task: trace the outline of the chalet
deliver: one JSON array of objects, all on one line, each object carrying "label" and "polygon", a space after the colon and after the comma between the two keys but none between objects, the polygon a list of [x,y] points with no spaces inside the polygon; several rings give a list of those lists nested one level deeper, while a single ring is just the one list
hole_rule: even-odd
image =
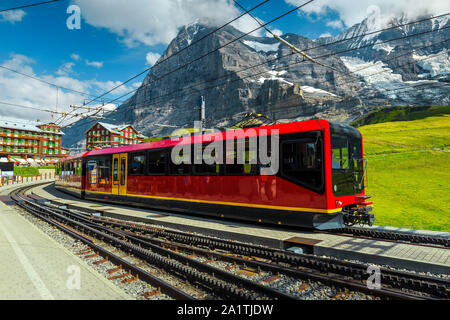
[{"label": "chalet", "polygon": [[101,122],[96,122],[90,129],[85,132],[86,138],[86,150],[90,151],[96,148],[105,148],[112,147],[142,143],[146,137],[139,133],[132,125],[125,124],[119,125],[110,124]]}]

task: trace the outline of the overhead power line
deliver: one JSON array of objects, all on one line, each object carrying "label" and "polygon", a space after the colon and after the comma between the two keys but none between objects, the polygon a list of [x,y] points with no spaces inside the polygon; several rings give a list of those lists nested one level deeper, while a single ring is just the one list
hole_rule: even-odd
[{"label": "overhead power line", "polygon": [[[360,38],[396,28],[418,23],[448,15],[449,13],[445,14],[431,17],[395,26],[381,29],[343,39],[328,43],[319,45],[309,48],[304,49],[305,53],[306,52],[316,49],[325,47]],[[291,52],[291,53],[283,55],[273,59],[269,59],[263,62],[240,69],[218,77],[214,79],[195,83],[196,84],[177,90],[173,92],[178,92],[204,84],[233,76],[239,72],[243,72],[251,69],[271,63],[296,54],[295,52]],[[143,89],[145,87],[152,83],[147,83],[138,88],[124,94],[114,99],[107,102],[112,103],[130,94]],[[348,50],[345,50],[337,53],[339,54],[372,46],[374,44],[369,44],[362,46]],[[321,58],[326,58],[336,54],[328,54],[323,56],[314,58],[316,59]],[[396,39],[384,41],[379,43],[380,44],[388,42],[397,40],[403,38],[396,38]],[[436,29],[431,32],[442,30],[443,29]],[[168,94],[162,95],[167,96]]]},{"label": "overhead power line", "polygon": [[[396,88],[374,88],[370,90],[372,92],[367,92],[360,96],[356,96],[355,98],[363,99],[367,99],[381,93],[386,92],[395,92],[401,90],[409,90],[414,89],[418,87],[424,89],[429,86],[433,88],[445,86],[450,84],[450,83],[428,80],[424,80],[426,83],[403,84],[403,85]],[[415,61],[406,63],[392,68],[387,69],[365,76],[364,79],[366,79],[379,74],[389,72],[404,66],[409,65],[414,63],[431,59],[444,54],[445,53],[440,53]],[[289,107],[285,107],[271,108],[270,111],[284,110],[291,109],[295,106],[291,106]],[[370,68],[376,65],[372,65],[356,70],[358,71]],[[423,48],[433,46],[431,45],[419,48],[414,48],[412,51]],[[450,40],[450,38],[446,40],[433,44],[434,45],[438,44],[442,42],[446,42]],[[402,56],[406,55],[407,54],[401,55],[394,58],[396,59]],[[270,107],[271,105],[265,106]]]},{"label": "overhead power line", "polygon": [[[160,60],[154,65],[148,68],[136,75],[132,77],[99,96],[95,97],[88,102],[83,105],[89,104],[99,99],[115,90],[129,82],[135,79],[148,71],[160,65],[170,59],[176,56],[185,50],[191,47],[205,39],[211,35],[229,25],[243,16],[248,13],[252,11],[266,3],[271,0],[264,0],[252,8],[241,14],[230,21],[208,33],[202,37],[190,43],[188,46],[184,47],[173,54],[165,58]],[[113,100],[116,101],[121,98],[127,95],[123,95]],[[62,122],[67,116],[62,119],[57,119]]]},{"label": "overhead power line", "polygon": [[[347,52],[359,50],[374,44],[363,46],[356,48],[349,49],[324,55],[318,57],[314,57],[314,59],[325,58]],[[429,33],[429,30],[424,32],[418,33],[412,35],[404,36],[398,38],[390,39],[377,43],[382,44],[386,42],[391,42],[396,40],[400,40],[406,37],[418,36]],[[256,74],[249,75],[245,77],[232,80],[231,82],[240,81],[247,78],[253,77],[259,74],[265,73],[268,71],[264,71]],[[133,110],[139,105],[145,105],[156,99],[149,99],[151,100],[144,101],[133,105]],[[306,62],[305,60],[303,61],[297,62],[274,69],[275,70],[285,68],[294,65]],[[202,89],[207,90],[226,84],[228,82],[224,82],[217,85],[215,85]],[[121,111],[118,111],[116,115],[121,114],[125,112],[130,112],[130,110],[125,109]],[[438,31],[449,27],[445,27],[441,29],[436,29],[433,31]],[[435,45],[441,43],[439,42],[429,46]],[[177,90],[177,92],[184,90],[182,88],[181,90]],[[414,48],[419,50],[420,48]],[[185,94],[180,97],[187,95]],[[383,91],[382,89],[378,91]],[[172,94],[174,93],[176,92],[172,92]],[[447,41],[449,40],[444,40]]]},{"label": "overhead power line", "polygon": [[39,6],[52,3],[62,1],[60,0],[50,0],[52,1],[47,1],[38,3],[30,4],[16,7],[5,9],[0,9],[0,13],[5,12],[21,9],[32,7]]},{"label": "overhead power line", "polygon": [[[157,79],[149,82],[145,85],[152,83],[161,79],[177,71],[182,69],[195,62],[200,60],[205,57],[237,41],[245,36],[250,34],[260,29],[261,26],[256,28],[249,32],[245,33],[240,36],[213,50],[173,70],[163,75]],[[112,89],[94,99],[93,99],[86,103],[87,104],[91,103],[96,100],[111,92],[130,81],[141,75],[153,67],[150,67],[145,70],[137,75],[131,78]],[[315,0],[310,0],[305,3],[287,12],[265,24],[266,25],[278,20],[291,13],[314,1]],[[238,16],[241,17],[246,14],[252,11],[261,5],[267,2],[267,0]],[[218,28],[214,31],[209,34],[211,34],[231,23],[230,21],[223,26]],[[118,99],[126,96],[127,94],[113,100],[111,101],[116,101]],[[175,55],[172,55],[165,59],[167,60]],[[159,61],[158,64],[162,63],[164,61]],[[136,90],[131,91],[135,92]],[[107,103],[113,103],[109,102]]]},{"label": "overhead power line", "polygon": [[[17,107],[31,110],[35,110],[43,112],[45,112],[53,114],[58,114],[64,116],[68,114],[67,112],[62,112],[49,109],[51,107],[36,107],[28,106],[1,101],[0,100],[0,104],[5,105]],[[95,119],[105,119],[104,117],[100,116],[92,115],[88,115],[84,113],[79,113],[74,116],[84,118],[89,118],[91,117]]]},{"label": "overhead power line", "polygon": [[[290,53],[274,59],[269,59],[264,62],[241,69],[221,76],[211,80],[196,83],[196,84],[167,93],[151,99],[134,104],[133,109],[134,109],[139,105],[144,105],[161,98],[169,96],[195,87],[196,86],[216,81],[222,78],[226,78],[235,75],[236,73],[245,71],[289,56],[296,53]],[[351,37],[346,39],[342,39],[332,42],[305,49],[307,51],[322,47],[324,47],[373,34],[399,27],[413,24],[448,15],[449,13],[431,17],[407,23],[369,32],[364,34]],[[385,40],[377,43],[381,44],[403,39],[423,35],[432,32],[440,31],[448,28],[448,26],[427,31],[404,36],[392,39]],[[320,56],[314,57],[314,59],[322,59],[341,54],[369,47],[375,45],[372,43],[366,45],[327,54]],[[267,72],[264,71],[257,74],[253,74],[245,77],[232,80],[232,82],[241,80]],[[201,89],[206,90],[226,84],[226,82],[225,82],[209,87]],[[283,66],[283,68],[308,61],[303,61],[297,62],[289,65]],[[116,113],[120,114],[131,111],[127,109]],[[148,83],[139,88],[139,90],[148,85]],[[110,103],[114,102],[116,100],[112,100],[107,102]],[[117,98],[117,99],[121,98],[129,93]]]},{"label": "overhead power line", "polygon": [[[355,48],[348,49],[337,52],[328,53],[323,55],[314,57],[314,59],[324,59],[341,54],[359,50],[368,47],[373,46],[373,44],[368,44],[363,46]],[[135,107],[142,104],[147,104],[163,97],[166,97],[178,93],[182,91],[189,90],[200,84],[194,84],[194,85],[179,89],[168,93],[139,103],[134,106]],[[252,74],[229,81],[222,82],[209,87],[203,88],[204,91],[227,84],[227,82],[232,82],[241,81],[245,79],[254,77],[258,75],[267,73],[268,72],[264,70],[264,71]],[[381,44],[399,40],[409,37],[423,35],[429,33],[429,30],[424,32],[418,33],[411,35],[381,41],[377,44]],[[293,63],[281,66],[272,70],[279,70],[296,65],[307,62],[308,61],[303,60],[303,61]],[[205,84],[216,81],[227,76],[222,76],[217,78],[210,80],[202,82],[201,84]],[[360,81],[361,79],[351,73],[346,73],[350,76]],[[445,27],[441,29],[436,29],[433,31],[438,31],[449,27]],[[121,114],[122,110],[116,113]],[[242,72],[240,70],[235,72]],[[229,74],[234,75],[235,73]],[[109,101],[110,103],[114,101]],[[188,95],[186,94],[181,96]],[[247,70],[250,68],[246,68]]]},{"label": "overhead power line", "polygon": [[[188,46],[176,52],[170,56],[162,60],[158,61],[155,65],[148,68],[118,85],[110,90],[95,98],[89,101],[87,104],[89,104],[106,95],[117,89],[127,83],[135,79],[145,73],[151,69],[176,56],[189,47],[193,46],[194,45],[200,41],[204,39],[210,35],[218,31],[228,25],[257,8],[271,0],[265,0],[237,17],[218,28],[213,31],[209,33],[205,36],[192,43]],[[310,2],[314,1],[315,0],[311,0]]]},{"label": "overhead power line", "polygon": [[[252,18],[263,28],[277,40],[283,44],[289,47],[293,51],[301,55],[306,59],[312,62],[320,65],[325,67],[329,67],[321,63],[316,61],[304,52],[300,50],[290,43],[279,36],[275,34],[265,25],[260,21],[255,16],[250,13],[247,14]],[[245,10],[245,8],[235,0],[233,0],[235,4],[239,6],[241,9]]]},{"label": "overhead power line", "polygon": [[[62,86],[48,81],[37,77],[32,75],[27,74],[2,65],[0,65],[0,68],[13,72],[18,74],[35,80],[49,85],[54,87],[57,88],[76,93],[89,97],[94,97],[96,96],[90,93],[80,91]],[[123,103],[125,101],[117,100],[119,103]]]}]

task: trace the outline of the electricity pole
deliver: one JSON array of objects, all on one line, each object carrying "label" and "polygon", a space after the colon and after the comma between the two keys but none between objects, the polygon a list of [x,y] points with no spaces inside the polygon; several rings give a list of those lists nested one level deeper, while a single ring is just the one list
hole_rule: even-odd
[{"label": "electricity pole", "polygon": [[205,128],[205,123],[206,119],[205,114],[205,97],[201,95],[198,101],[198,105],[199,115],[200,126],[199,130],[202,134]]}]

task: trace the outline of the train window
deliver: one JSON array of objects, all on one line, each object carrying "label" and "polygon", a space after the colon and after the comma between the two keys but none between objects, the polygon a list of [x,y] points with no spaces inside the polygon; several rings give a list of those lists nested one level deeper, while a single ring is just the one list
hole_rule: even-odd
[{"label": "train window", "polygon": [[332,169],[349,169],[349,149],[348,140],[346,136],[332,135],[332,150],[331,148],[332,155]]},{"label": "train window", "polygon": [[166,154],[165,150],[160,150],[156,151],[149,151],[148,156],[148,171],[150,175],[158,175],[165,174],[166,160]]},{"label": "train window", "polygon": [[322,151],[321,142],[318,138],[317,140],[301,139],[302,140],[287,141],[283,143],[281,147],[282,165],[282,170],[283,176],[299,184],[316,190],[322,187],[323,183],[322,164]]},{"label": "train window", "polygon": [[118,181],[118,159],[116,158],[114,159],[113,168],[113,182]]},{"label": "train window", "polygon": [[121,169],[121,173],[120,184],[124,186],[126,185],[126,173],[125,175],[126,167],[126,158],[121,158],[121,164],[120,162]]},{"label": "train window", "polygon": [[134,153],[130,154],[129,163],[129,168],[128,175],[143,175],[145,174],[146,160],[146,156],[144,152],[139,152],[141,153]]},{"label": "train window", "polygon": [[93,160],[89,160],[87,165],[88,175],[87,173],[88,179],[88,183],[91,184],[107,185],[110,184],[111,160],[108,158],[101,158]]},{"label": "train window", "polygon": [[361,138],[349,134],[341,133],[332,133],[331,138],[331,154],[332,176],[333,192],[335,196],[342,196],[361,193],[364,187],[363,182],[363,166],[362,151]]},{"label": "train window", "polygon": [[75,164],[76,168],[75,166],[75,174],[79,176],[83,175],[82,174],[81,169],[82,169],[81,160],[77,160]]},{"label": "train window", "polygon": [[110,176],[111,170],[111,159],[105,158],[98,161],[99,175],[99,184],[106,184],[106,185],[110,184],[110,182],[111,174]]},{"label": "train window", "polygon": [[97,165],[97,161],[93,160],[89,160],[87,164],[87,182],[90,184],[97,184],[98,170]]},{"label": "train window", "polygon": [[177,164],[172,161],[169,161],[169,173],[172,175],[189,175],[191,171],[191,164],[182,162],[185,157],[184,153],[183,155],[183,150],[180,150],[179,154],[177,155],[176,156],[177,161],[181,164]]},{"label": "train window", "polygon": [[198,153],[194,152],[194,170],[195,174],[210,175],[216,175],[220,174],[220,164],[216,163],[215,154],[215,150],[212,150],[212,152],[205,152],[205,148],[209,145],[203,144],[201,150],[201,154],[199,151]]},{"label": "train window", "polygon": [[234,140],[234,144],[230,144],[233,148],[232,150],[227,140],[226,147],[226,161],[225,169],[227,175],[252,175],[259,174],[258,170],[257,157],[258,148],[255,140],[250,141],[249,138],[244,139]]}]

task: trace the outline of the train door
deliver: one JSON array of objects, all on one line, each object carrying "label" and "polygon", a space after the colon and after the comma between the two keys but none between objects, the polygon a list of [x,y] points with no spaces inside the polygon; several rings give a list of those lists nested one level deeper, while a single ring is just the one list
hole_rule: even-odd
[{"label": "train door", "polygon": [[112,176],[112,194],[115,195],[119,195],[119,168],[120,154],[115,154],[113,155]]},{"label": "train door", "polygon": [[127,183],[127,154],[125,153],[119,155],[119,195],[126,195]]}]

